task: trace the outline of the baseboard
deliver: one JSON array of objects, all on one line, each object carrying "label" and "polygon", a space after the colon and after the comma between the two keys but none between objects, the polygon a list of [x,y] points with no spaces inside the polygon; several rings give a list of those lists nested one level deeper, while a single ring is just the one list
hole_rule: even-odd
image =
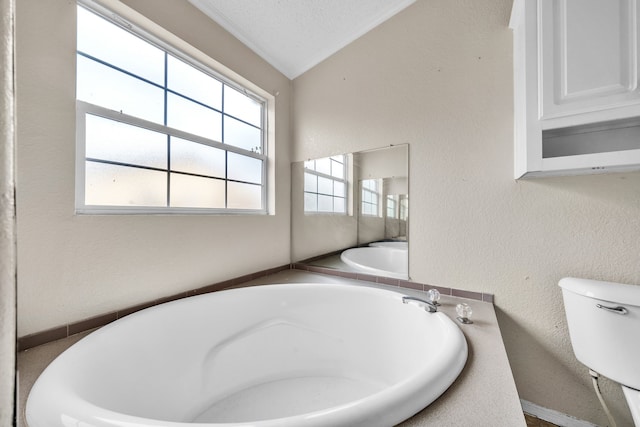
[{"label": "baseboard", "polygon": [[581,420],[561,412],[546,408],[525,400],[520,399],[523,411],[524,412],[546,421],[562,427],[598,427],[598,426],[589,422]]}]

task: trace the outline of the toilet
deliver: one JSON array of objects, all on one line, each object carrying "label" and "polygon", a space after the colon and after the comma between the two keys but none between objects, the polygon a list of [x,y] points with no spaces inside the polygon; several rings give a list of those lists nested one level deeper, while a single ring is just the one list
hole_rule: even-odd
[{"label": "toilet", "polygon": [[571,342],[576,358],[590,369],[620,384],[631,411],[635,426],[640,427],[640,286],[575,278],[562,278],[559,283],[562,291]]}]

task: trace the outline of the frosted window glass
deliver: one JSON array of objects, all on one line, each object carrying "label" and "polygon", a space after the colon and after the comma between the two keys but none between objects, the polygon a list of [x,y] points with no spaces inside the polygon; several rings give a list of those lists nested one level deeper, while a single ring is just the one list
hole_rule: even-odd
[{"label": "frosted window glass", "polygon": [[164,90],[118,71],[81,56],[77,56],[77,99],[163,125],[164,115]]},{"label": "frosted window glass", "polygon": [[262,183],[262,160],[249,157],[230,152],[228,152],[228,179],[242,181],[259,184]]},{"label": "frosted window glass", "polygon": [[170,177],[170,207],[199,208],[225,208],[225,182],[221,180],[172,173]]},{"label": "frosted window glass", "polygon": [[316,171],[317,171],[324,174],[330,175],[331,173],[331,168],[330,159],[328,158],[324,158],[320,159],[316,159]]},{"label": "frosted window glass", "polygon": [[221,110],[222,106],[222,83],[214,78],[186,63],[168,54],[167,70],[167,80],[168,88],[192,99],[196,100],[216,109]]},{"label": "frosted window glass", "polygon": [[221,125],[221,114],[213,110],[207,108],[174,94],[169,93],[167,96],[167,126],[220,142],[222,138]]},{"label": "frosted window glass", "polygon": [[317,193],[318,184],[317,183],[317,176],[312,174],[306,173],[305,172],[304,183],[304,191]]},{"label": "frosted window glass", "polygon": [[331,165],[331,174],[332,176],[337,178],[342,179],[344,178],[344,164],[337,162],[332,158]]},{"label": "frosted window glass", "polygon": [[129,32],[83,8],[78,6],[77,26],[77,49],[81,51],[160,85],[164,85],[164,52],[156,47]]},{"label": "frosted window glass", "polygon": [[334,181],[334,188],[333,195],[341,197],[345,197],[345,183],[341,182]]},{"label": "frosted window glass", "polygon": [[266,138],[263,132],[265,101],[255,99],[245,90],[227,86],[227,79],[179,54],[170,53],[163,43],[125,23],[111,20],[111,14],[100,16],[100,12],[88,5],[77,8],[76,96],[78,109],[87,113],[77,125],[82,147],[78,151],[78,176],[84,176],[84,201],[78,200],[78,208],[98,212],[96,206],[183,207],[218,209],[264,209],[266,154]]},{"label": "frosted window glass", "polygon": [[334,212],[339,213],[346,213],[346,206],[345,199],[343,198],[334,198]]},{"label": "frosted window glass", "polygon": [[393,196],[388,196],[387,199],[387,217],[394,218],[396,217],[396,202]]},{"label": "frosted window glass", "polygon": [[224,115],[224,143],[242,148],[247,150],[260,152],[262,151],[261,130],[257,128]]},{"label": "frosted window glass", "polygon": [[308,212],[315,212],[318,210],[317,205],[317,194],[305,193],[304,194],[304,210]]},{"label": "frosted window glass", "polygon": [[88,114],[86,118],[86,157],[91,158],[158,168],[167,168],[167,135],[119,122]]},{"label": "frosted window glass", "polygon": [[224,112],[237,118],[254,125],[255,126],[261,127],[262,119],[261,115],[262,107],[261,109],[262,104],[234,89],[225,85],[224,88]]},{"label": "frosted window glass", "polygon": [[331,195],[333,194],[333,180],[328,179],[323,177],[318,177],[318,193],[326,194]]},{"label": "frosted window glass", "polygon": [[375,192],[377,189],[377,180],[371,179],[367,180],[363,180],[362,183],[362,187],[366,189],[368,189]]},{"label": "frosted window glass", "polygon": [[262,187],[258,185],[247,184],[232,182],[228,182],[227,208],[234,209],[262,209]]},{"label": "frosted window glass", "polygon": [[333,197],[329,196],[322,195],[318,195],[318,211],[321,212],[332,212],[333,210]]},{"label": "frosted window glass", "polygon": [[123,206],[166,206],[166,173],[138,168],[99,163],[87,161],[85,176],[85,204],[90,205]]},{"label": "frosted window glass", "polygon": [[175,171],[180,171],[195,174],[225,178],[225,151],[212,147],[175,137],[171,137],[171,169]]}]

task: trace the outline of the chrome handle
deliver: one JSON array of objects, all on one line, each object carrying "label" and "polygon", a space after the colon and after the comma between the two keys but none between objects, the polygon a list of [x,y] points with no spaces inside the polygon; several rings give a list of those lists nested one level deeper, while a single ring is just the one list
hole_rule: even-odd
[{"label": "chrome handle", "polygon": [[405,304],[407,304],[409,300],[410,301],[415,301],[423,303],[427,306],[425,309],[429,312],[437,312],[437,308],[433,303],[419,298],[408,296],[403,296],[401,301]]},{"label": "chrome handle", "polygon": [[599,304],[596,304],[596,307],[611,312],[622,315],[624,315],[628,314],[628,310],[624,307],[620,306],[614,307],[610,307]]}]

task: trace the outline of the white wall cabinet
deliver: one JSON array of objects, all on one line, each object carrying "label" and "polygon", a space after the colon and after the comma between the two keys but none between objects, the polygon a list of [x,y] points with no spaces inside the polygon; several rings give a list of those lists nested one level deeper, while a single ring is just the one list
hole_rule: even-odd
[{"label": "white wall cabinet", "polygon": [[639,13],[636,0],[515,0],[510,25],[514,34],[514,78],[515,178],[552,175],[589,173],[640,169],[640,154],[639,25]]}]

